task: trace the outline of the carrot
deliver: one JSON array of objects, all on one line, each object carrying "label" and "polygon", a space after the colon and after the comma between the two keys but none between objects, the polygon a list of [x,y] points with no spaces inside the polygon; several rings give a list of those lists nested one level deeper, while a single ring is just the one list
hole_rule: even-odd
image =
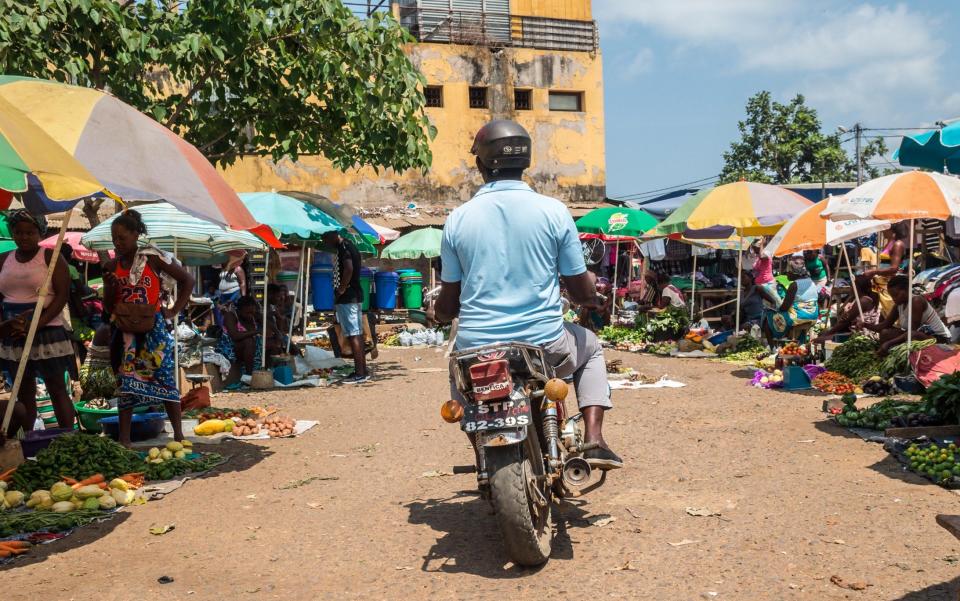
[{"label": "carrot", "polygon": [[63,476],[62,479],[65,483],[72,486],[78,483],[79,482],[75,479],[67,476]]},{"label": "carrot", "polygon": [[11,549],[29,549],[32,545],[27,541],[13,540],[15,541],[6,541],[0,542],[0,547],[5,547]]},{"label": "carrot", "polygon": [[17,468],[14,467],[0,474],[0,480],[7,482],[11,480]]},{"label": "carrot", "polygon": [[91,485],[98,485],[101,483],[105,482],[105,477],[101,474],[96,474],[76,483],[71,485],[71,489],[72,488],[76,490],[84,486]]}]

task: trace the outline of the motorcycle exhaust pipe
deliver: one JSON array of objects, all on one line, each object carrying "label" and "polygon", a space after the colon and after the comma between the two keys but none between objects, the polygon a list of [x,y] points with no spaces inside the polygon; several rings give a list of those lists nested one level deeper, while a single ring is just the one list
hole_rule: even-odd
[{"label": "motorcycle exhaust pipe", "polygon": [[585,485],[589,482],[591,473],[591,468],[587,461],[580,457],[575,457],[566,460],[563,465],[562,476],[564,483],[571,487],[580,487]]}]

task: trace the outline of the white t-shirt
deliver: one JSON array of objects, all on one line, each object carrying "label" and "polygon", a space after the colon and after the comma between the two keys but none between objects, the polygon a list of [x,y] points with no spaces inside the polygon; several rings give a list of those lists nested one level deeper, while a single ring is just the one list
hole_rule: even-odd
[{"label": "white t-shirt", "polygon": [[685,306],[685,301],[680,291],[672,285],[667,285],[662,292],[662,297],[670,299],[671,306],[676,307],[681,307]]}]

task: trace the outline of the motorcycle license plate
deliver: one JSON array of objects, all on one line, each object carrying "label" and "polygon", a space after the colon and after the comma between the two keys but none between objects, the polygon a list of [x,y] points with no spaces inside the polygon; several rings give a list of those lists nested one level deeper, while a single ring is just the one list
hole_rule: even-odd
[{"label": "motorcycle license plate", "polygon": [[531,414],[529,401],[525,399],[515,400],[507,398],[476,405],[468,404],[464,407],[464,414],[461,420],[461,429],[466,432],[473,432],[529,426],[531,422]]}]

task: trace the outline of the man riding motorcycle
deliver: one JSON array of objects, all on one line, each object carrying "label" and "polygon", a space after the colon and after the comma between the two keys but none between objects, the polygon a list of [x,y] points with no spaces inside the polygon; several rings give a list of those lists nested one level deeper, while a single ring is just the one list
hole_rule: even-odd
[{"label": "man riding motorcycle", "polygon": [[[522,179],[523,172],[531,163],[531,137],[521,125],[507,120],[493,120],[478,131],[471,151],[485,183],[468,202],[454,210],[446,220],[441,249],[441,290],[434,309],[437,319],[446,322],[460,316],[455,342],[457,351],[502,342],[522,342],[543,346],[548,361],[555,366],[558,378],[573,376],[578,404],[584,418],[584,442],[598,444],[582,455],[595,470],[622,468],[623,462],[607,445],[602,434],[603,413],[612,407],[603,352],[596,335],[581,327],[563,321],[560,292],[561,277],[571,300],[582,306],[602,306],[603,302],[587,272],[577,231],[569,211],[560,201],[535,193]],[[463,400],[456,386],[451,382],[451,398]]]}]

